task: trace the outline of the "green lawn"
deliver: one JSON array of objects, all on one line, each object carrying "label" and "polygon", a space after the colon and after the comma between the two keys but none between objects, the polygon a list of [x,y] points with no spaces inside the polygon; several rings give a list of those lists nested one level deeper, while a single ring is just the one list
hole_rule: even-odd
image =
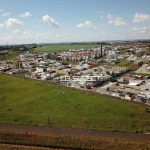
[{"label": "green lawn", "polygon": [[71,45],[63,44],[65,45],[61,44],[63,45],[59,44],[55,44],[57,45],[45,46],[43,46],[39,47],[38,45],[38,47],[34,49],[34,51],[39,52],[56,52],[63,51],[71,49],[75,49],[86,48],[99,47],[102,45],[94,44],[87,45],[89,44],[85,45]]},{"label": "green lawn", "polygon": [[[113,99],[103,96],[96,94],[88,93],[84,91],[79,91],[75,89],[65,87],[41,82],[32,80],[24,79],[7,75],[0,74],[0,123],[4,123],[30,125],[46,126],[51,125],[57,127],[62,127],[81,128],[95,130],[112,130],[116,129],[120,131],[127,131],[133,132],[136,130],[141,130],[146,131],[150,130],[150,113],[146,112],[145,106],[142,106],[138,104],[134,104],[126,101]],[[148,105],[147,108],[150,108]]]}]

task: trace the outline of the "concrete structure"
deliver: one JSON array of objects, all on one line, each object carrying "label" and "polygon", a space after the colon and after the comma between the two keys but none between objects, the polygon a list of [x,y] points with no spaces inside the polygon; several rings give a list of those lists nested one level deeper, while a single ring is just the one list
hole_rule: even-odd
[{"label": "concrete structure", "polygon": [[43,53],[43,58],[46,59],[51,59],[52,58],[52,54],[50,53],[45,53],[44,55]]},{"label": "concrete structure", "polygon": [[110,60],[117,60],[117,55],[116,51],[110,50],[107,56],[107,59]]},{"label": "concrete structure", "polygon": [[22,62],[20,61],[14,61],[13,64],[13,68],[16,69],[22,68]]},{"label": "concrete structure", "polygon": [[47,70],[47,68],[43,67],[36,67],[36,72],[46,72]]},{"label": "concrete structure", "polygon": [[100,51],[100,57],[102,57],[102,46],[101,44]]}]

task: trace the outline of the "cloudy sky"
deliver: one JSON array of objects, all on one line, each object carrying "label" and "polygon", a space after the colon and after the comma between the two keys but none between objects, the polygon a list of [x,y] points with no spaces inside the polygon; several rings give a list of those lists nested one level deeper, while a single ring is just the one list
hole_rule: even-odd
[{"label": "cloudy sky", "polygon": [[32,43],[73,42],[92,41],[115,40],[140,39],[150,39],[150,0],[0,0],[0,44],[21,44]]}]

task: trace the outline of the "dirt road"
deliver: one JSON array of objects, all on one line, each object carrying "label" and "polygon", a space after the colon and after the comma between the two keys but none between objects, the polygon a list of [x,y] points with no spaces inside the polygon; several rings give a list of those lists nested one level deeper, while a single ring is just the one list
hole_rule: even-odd
[{"label": "dirt road", "polygon": [[17,133],[38,134],[47,134],[53,136],[70,136],[84,138],[90,137],[91,138],[98,138],[115,139],[121,140],[138,141],[150,141],[150,134],[140,133],[130,133],[116,132],[98,131],[87,130],[79,129],[62,128],[48,127],[42,127],[30,126],[12,125],[0,124],[0,132],[9,131]]}]

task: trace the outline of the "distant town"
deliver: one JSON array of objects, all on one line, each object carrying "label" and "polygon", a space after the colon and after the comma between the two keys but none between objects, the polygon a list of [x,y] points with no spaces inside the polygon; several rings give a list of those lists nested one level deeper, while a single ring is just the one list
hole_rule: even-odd
[{"label": "distant town", "polygon": [[86,48],[75,49],[73,48],[65,51],[41,52],[37,52],[34,50],[38,47],[44,47],[45,45],[34,44],[17,46],[0,46],[0,58],[11,55],[14,52],[19,52],[16,58],[12,60],[10,59],[1,59],[0,64],[0,73],[11,75],[16,75],[24,78],[24,79],[28,78],[36,80],[40,80],[48,82],[51,82],[74,88],[113,96],[118,97],[125,100],[134,101],[150,104],[150,44],[147,42],[140,42],[108,43],[99,43],[98,47]]}]

